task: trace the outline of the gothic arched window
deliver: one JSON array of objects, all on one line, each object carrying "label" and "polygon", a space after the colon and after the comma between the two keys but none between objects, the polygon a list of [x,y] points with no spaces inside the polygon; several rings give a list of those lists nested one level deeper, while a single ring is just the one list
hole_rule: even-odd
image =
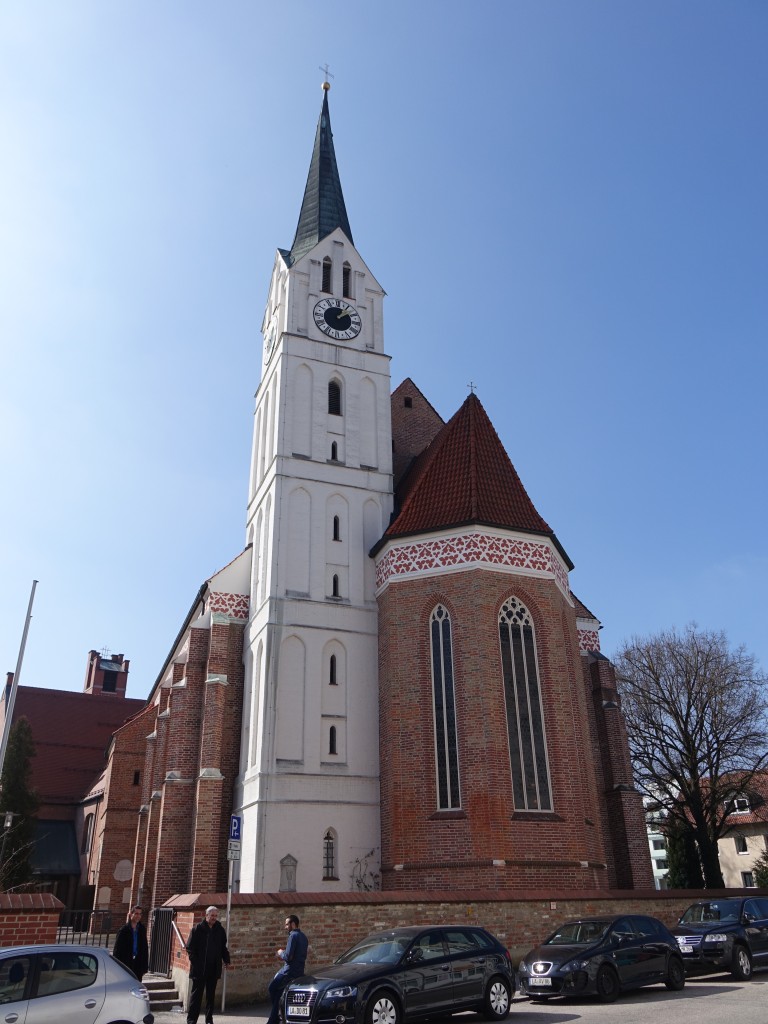
[{"label": "gothic arched window", "polygon": [[330,880],[336,879],[335,866],[335,836],[330,828],[325,834],[323,841],[323,879]]},{"label": "gothic arched window", "polygon": [[328,385],[328,414],[341,416],[341,383],[337,380],[331,380]]},{"label": "gothic arched window", "polygon": [[333,541],[340,541],[340,520],[339,516],[333,516]]},{"label": "gothic arched window", "polygon": [[337,755],[337,731],[335,726],[330,726],[329,731],[329,749],[328,751],[329,755]]},{"label": "gothic arched window", "polygon": [[329,685],[337,685],[337,663],[336,654],[331,654],[329,662]]},{"label": "gothic arched window", "polygon": [[432,613],[430,621],[431,655],[435,733],[435,748],[437,785],[438,809],[451,809],[460,807],[459,773],[451,630],[450,616],[442,605],[438,605]]},{"label": "gothic arched window", "polygon": [[514,800],[517,810],[552,811],[551,789],[533,622],[529,612],[518,599],[512,597],[507,600],[501,610],[499,618],[500,643]]},{"label": "gothic arched window", "polygon": [[322,266],[322,291],[328,293],[332,292],[332,260],[327,256],[323,261]]},{"label": "gothic arched window", "polygon": [[339,578],[337,574],[334,574],[332,578],[332,597],[340,597],[339,584]]}]

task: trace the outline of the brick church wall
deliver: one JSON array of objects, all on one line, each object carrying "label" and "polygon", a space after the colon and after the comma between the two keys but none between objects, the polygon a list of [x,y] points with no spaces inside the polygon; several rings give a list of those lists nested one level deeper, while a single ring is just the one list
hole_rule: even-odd
[{"label": "brick church wall", "polygon": [[641,888],[654,885],[642,796],[635,790],[628,741],[617,688],[614,667],[608,659],[595,653],[582,656],[585,684],[587,688],[591,743],[598,781],[603,794],[600,814],[609,855],[608,859],[610,885],[615,888]]},{"label": "brick church wall", "polygon": [[[380,742],[382,816],[382,888],[430,890],[449,887],[496,887],[508,889],[567,888],[575,891],[607,887],[608,879],[596,780],[585,752],[590,749],[586,702],[579,662],[575,615],[553,580],[515,577],[486,570],[472,570],[391,584],[380,596]],[[499,648],[498,614],[506,598],[518,596],[534,619],[553,794],[554,813],[516,811],[512,801],[507,728]],[[451,614],[461,788],[461,811],[437,811],[429,631],[429,615],[440,602]]]}]

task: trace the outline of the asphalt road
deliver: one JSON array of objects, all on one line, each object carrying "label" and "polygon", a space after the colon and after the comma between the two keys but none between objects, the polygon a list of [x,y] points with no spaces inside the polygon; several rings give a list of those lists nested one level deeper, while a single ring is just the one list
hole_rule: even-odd
[{"label": "asphalt road", "polygon": [[[726,1021],[736,1024],[768,1024],[768,971],[756,973],[751,981],[742,983],[733,981],[729,975],[717,975],[688,979],[684,991],[668,992],[663,985],[653,986],[623,995],[614,1004],[602,1004],[594,999],[568,1000],[554,999],[545,1003],[535,1004],[518,995],[514,1000],[508,1020],[509,1024],[630,1024],[721,1024]],[[215,1024],[263,1024],[267,1019],[268,1007],[263,1005],[248,1007],[234,1007],[216,1015]],[[483,1024],[484,1018],[474,1013],[463,1013],[455,1016],[430,1018],[430,1024]],[[183,1013],[172,1011],[155,1014],[156,1024],[182,1024],[187,1020]]]}]

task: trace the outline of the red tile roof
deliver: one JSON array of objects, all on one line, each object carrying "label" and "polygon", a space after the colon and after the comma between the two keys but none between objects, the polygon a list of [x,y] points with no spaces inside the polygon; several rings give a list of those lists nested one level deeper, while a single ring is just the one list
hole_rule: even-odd
[{"label": "red tile roof", "polygon": [[32,760],[32,786],[38,791],[41,801],[40,816],[44,816],[45,805],[62,807],[75,804],[89,791],[95,779],[104,768],[106,748],[114,731],[146,705],[144,700],[125,698],[111,694],[94,694],[28,686],[19,686],[14,707],[14,722],[24,715],[30,721],[36,753]]},{"label": "red tile roof", "polygon": [[550,527],[534,507],[480,401],[475,394],[470,394],[462,406],[415,461],[401,482],[396,495],[399,511],[384,535],[389,538],[450,528],[468,524],[479,524],[542,534],[556,539]]}]

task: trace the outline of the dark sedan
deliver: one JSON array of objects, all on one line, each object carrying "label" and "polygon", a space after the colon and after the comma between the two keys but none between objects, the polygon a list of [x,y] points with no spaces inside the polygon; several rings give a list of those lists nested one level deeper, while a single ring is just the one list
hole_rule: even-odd
[{"label": "dark sedan", "polygon": [[404,927],[372,934],[341,955],[336,961],[292,982],[285,991],[283,1007],[286,1024],[309,1021],[313,1024],[399,1024],[406,1019],[471,1010],[483,1012],[489,1020],[502,1020],[507,1016],[515,987],[515,977],[508,950],[489,933],[478,926],[450,926]]},{"label": "dark sedan", "polygon": [[614,1001],[622,991],[661,982],[670,990],[681,990],[685,983],[685,971],[675,938],[661,922],[654,918],[636,915],[583,918],[566,922],[526,956],[519,966],[520,989],[533,1000],[543,1000],[555,995],[595,995],[604,1002]]}]

